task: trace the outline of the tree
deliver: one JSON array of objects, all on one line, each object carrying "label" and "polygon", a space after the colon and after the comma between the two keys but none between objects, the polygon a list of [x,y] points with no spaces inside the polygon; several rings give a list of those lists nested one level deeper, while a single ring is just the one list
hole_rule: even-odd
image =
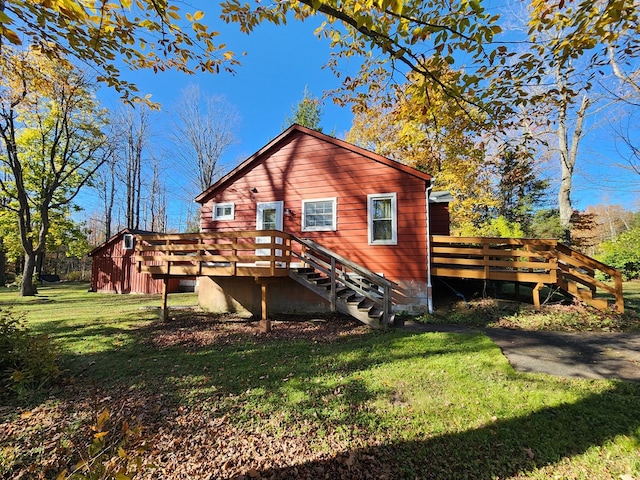
[{"label": "tree", "polygon": [[146,105],[137,105],[124,108],[117,113],[111,121],[112,126],[110,143],[114,146],[114,152],[118,179],[125,187],[125,219],[126,227],[130,229],[139,229],[141,224],[142,198],[143,156],[152,135],[151,111]]},{"label": "tree", "polygon": [[234,132],[239,122],[239,115],[234,107],[227,102],[221,97],[202,96],[198,86],[192,85],[184,90],[180,101],[176,107],[175,112],[177,119],[174,125],[174,133],[171,137],[175,147],[175,153],[190,176],[190,184],[196,187],[199,192],[206,190],[213,184],[220,170],[218,162],[236,140]]},{"label": "tree", "polygon": [[57,57],[72,57],[84,63],[97,73],[97,79],[116,89],[127,101],[137,97],[138,87],[122,78],[116,58],[132,69],[152,69],[157,72],[172,69],[192,74],[198,71],[216,73],[222,68],[231,71],[238,63],[233,52],[227,49],[225,43],[217,44],[213,41],[219,32],[212,31],[202,21],[205,15],[202,11],[184,12],[177,2],[150,0],[124,0],[120,2],[97,2],[81,0],[53,0],[46,2],[35,2],[19,0],[1,0],[0,5],[0,50],[6,42],[18,45],[24,42],[53,59]]},{"label": "tree", "polygon": [[[607,2],[550,2],[546,0],[533,0],[529,29],[534,35],[565,25],[567,35],[555,42],[544,53],[528,52],[518,55],[510,49],[513,40],[501,38],[500,16],[487,13],[481,1],[461,1],[384,0],[376,1],[306,0],[275,2],[270,5],[242,3],[237,0],[227,0],[222,3],[224,19],[239,23],[243,31],[250,32],[263,21],[283,23],[292,17],[303,20],[316,14],[323,14],[328,19],[316,32],[330,40],[335,53],[329,64],[342,79],[347,92],[377,88],[371,78],[372,74],[383,81],[377,85],[385,85],[396,75],[402,79],[408,70],[422,77],[443,95],[458,103],[463,112],[480,108],[488,115],[481,120],[494,122],[530,100],[523,86],[538,82],[548,69],[548,52],[554,52],[555,59],[564,62],[577,56],[589,58],[595,67],[607,57],[606,45],[615,42],[617,52],[625,52],[626,58],[635,58],[640,52],[638,10],[635,0],[618,0]],[[339,69],[340,61],[354,56],[363,60],[359,75],[343,76]],[[439,75],[445,65],[459,72],[456,76],[442,79]],[[532,44],[528,39],[521,39],[523,43],[535,46],[541,45],[535,37]],[[430,99],[425,96],[421,102],[427,104]]]},{"label": "tree", "polygon": [[148,223],[150,227],[149,230],[155,232],[165,232],[167,227],[167,205],[166,188],[164,183],[161,179],[160,172],[160,168],[157,160],[153,165],[153,176],[150,190],[149,211],[149,216],[150,220]]},{"label": "tree", "polygon": [[545,192],[548,187],[548,181],[539,179],[536,173],[531,153],[522,147],[517,148],[507,145],[498,156],[496,167],[497,184],[495,188],[495,195],[497,202],[494,218],[504,218],[505,221],[518,224],[524,233],[530,233],[535,210],[545,202]]},{"label": "tree", "polygon": [[[116,197],[117,159],[115,155],[116,145],[110,145],[106,159],[102,167],[97,171],[92,184],[101,202],[102,210],[103,225],[101,229],[103,232],[103,240],[107,241],[112,235],[113,214]],[[116,139],[113,135],[110,138],[112,142]]]},{"label": "tree", "polygon": [[[449,98],[419,75],[409,75],[407,83],[387,90],[378,90],[375,100],[368,99],[356,105],[357,112],[347,140],[435,176],[437,189],[448,190],[455,197],[450,209],[452,229],[458,233],[475,234],[475,230],[485,219],[487,212],[495,203],[491,190],[491,179],[482,139],[477,129],[478,123],[463,112],[457,103],[451,102]],[[445,81],[456,73],[446,69],[439,75]],[[427,95],[431,102],[426,105],[419,100]]]},{"label": "tree", "polygon": [[105,143],[102,129],[105,123],[104,114],[94,99],[92,86],[83,75],[66,62],[53,62],[36,50],[20,53],[5,47],[2,51],[0,65],[0,134],[4,148],[0,160],[5,177],[0,182],[0,189],[8,201],[3,208],[16,217],[21,247],[24,251],[24,265],[21,295],[34,295],[38,291],[32,281],[37,257],[44,254],[52,215],[67,208],[104,160],[102,152]]},{"label": "tree", "polygon": [[296,105],[291,108],[291,115],[286,117],[283,129],[286,128],[292,124],[298,124],[317,131],[322,132],[322,128],[320,124],[323,111],[321,100],[311,95],[311,94],[306,86],[305,87],[302,100]]}]

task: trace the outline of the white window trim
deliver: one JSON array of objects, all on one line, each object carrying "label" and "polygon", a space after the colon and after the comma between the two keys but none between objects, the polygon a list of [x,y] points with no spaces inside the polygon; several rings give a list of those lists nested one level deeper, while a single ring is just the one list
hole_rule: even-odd
[{"label": "white window trim", "polygon": [[[235,216],[235,204],[232,202],[226,202],[222,203],[213,203],[212,214],[212,218],[214,221],[225,220],[234,220]],[[223,215],[217,216],[216,213],[218,208],[221,207],[223,208],[231,206],[231,215]]]},{"label": "white window trim", "polygon": [[134,249],[135,245],[135,238],[133,234],[124,234],[123,237],[123,249],[126,250],[130,250]]},{"label": "white window trim", "polygon": [[276,209],[276,231],[283,231],[283,216],[284,208],[283,210],[284,202],[282,201],[273,201],[271,202],[261,202],[257,203],[256,210],[256,227],[259,231],[263,229],[262,225],[262,215],[265,209]]},{"label": "white window trim", "polygon": [[[337,231],[337,197],[331,197],[329,198],[322,198],[314,199],[302,200],[302,208],[301,231],[305,232],[320,231]],[[332,226],[320,226],[306,227],[306,208],[307,204],[318,202],[332,202]]]},{"label": "white window trim", "polygon": [[[395,192],[391,193],[387,193],[369,194],[367,203],[368,225],[368,245],[397,245],[397,196]],[[388,240],[373,240],[373,200],[377,200],[379,199],[391,199],[392,219],[392,238]]]}]

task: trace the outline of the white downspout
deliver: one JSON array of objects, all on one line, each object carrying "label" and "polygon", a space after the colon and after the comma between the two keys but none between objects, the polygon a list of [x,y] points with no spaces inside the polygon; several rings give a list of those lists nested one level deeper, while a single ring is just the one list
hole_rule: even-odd
[{"label": "white downspout", "polygon": [[430,217],[430,206],[429,197],[435,181],[435,179],[431,177],[430,184],[426,188],[426,236],[427,276],[427,306],[429,314],[433,314],[433,300],[432,289],[431,266],[431,243],[430,238],[431,234]]}]

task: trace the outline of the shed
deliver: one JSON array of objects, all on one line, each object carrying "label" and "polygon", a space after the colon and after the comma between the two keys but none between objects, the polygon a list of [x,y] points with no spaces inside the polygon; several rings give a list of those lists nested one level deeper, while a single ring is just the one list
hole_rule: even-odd
[{"label": "shed", "polygon": [[[135,261],[135,234],[151,233],[146,231],[130,229],[123,229],[108,240],[91,251],[89,255],[92,259],[91,291],[106,293],[122,293],[157,294],[162,293],[163,281],[138,272]],[[184,290],[185,279],[171,278],[168,285],[170,293]]]}]

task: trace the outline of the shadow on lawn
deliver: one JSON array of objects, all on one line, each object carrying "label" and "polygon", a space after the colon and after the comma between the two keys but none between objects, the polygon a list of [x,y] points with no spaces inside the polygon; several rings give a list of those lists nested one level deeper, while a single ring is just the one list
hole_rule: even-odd
[{"label": "shadow on lawn", "polygon": [[[559,462],[564,458],[585,453],[588,449],[602,445],[620,435],[629,436],[636,445],[640,440],[640,402],[637,389],[620,383],[613,390],[601,395],[590,396],[576,403],[554,408],[548,408],[520,418],[501,420],[479,428],[457,433],[441,435],[419,441],[397,442],[355,450],[322,460],[261,472],[265,477],[285,479],[304,478],[306,473],[323,472],[327,478],[455,479],[487,480],[497,478],[506,478]],[[600,472],[608,478],[616,478],[624,472]],[[582,477],[578,471],[564,472],[572,477]],[[633,475],[640,473],[637,461]],[[370,472],[379,472],[373,477]]]},{"label": "shadow on lawn", "polygon": [[[172,328],[158,322],[136,332],[136,341],[129,342],[116,352],[110,351],[89,355],[69,355],[67,359],[86,381],[95,382],[106,392],[112,389],[161,393],[164,414],[157,421],[169,428],[174,419],[173,407],[186,403],[199,406],[210,404],[218,419],[229,413],[267,418],[285,408],[286,396],[300,394],[295,414],[308,421],[327,422],[331,425],[371,425],[379,412],[362,410],[360,406],[375,398],[393,396],[395,387],[391,384],[374,391],[353,375],[377,365],[419,357],[462,356],[496,348],[485,335],[447,335],[439,341],[422,341],[407,354],[394,355],[388,343],[416,335],[409,332],[369,333],[364,340],[355,335],[322,342],[292,340],[285,351],[281,343],[253,335],[230,335],[210,344],[187,348],[186,343],[161,349],[149,343],[152,336]],[[583,398],[575,403],[544,409],[518,418],[496,419],[478,428],[411,441],[396,440],[313,461],[282,457],[264,471],[256,471],[264,478],[338,478],[440,479],[463,478],[481,480],[506,477],[559,462],[562,458],[581,454],[623,434],[640,443],[640,387],[616,382],[608,392]],[[251,402],[252,396],[259,397],[262,411],[242,412],[235,409],[240,402]],[[318,372],[334,368],[335,378],[319,380]],[[188,324],[176,329],[189,335]],[[331,411],[323,409],[327,402],[333,402]],[[208,326],[220,323],[214,319]]]}]

